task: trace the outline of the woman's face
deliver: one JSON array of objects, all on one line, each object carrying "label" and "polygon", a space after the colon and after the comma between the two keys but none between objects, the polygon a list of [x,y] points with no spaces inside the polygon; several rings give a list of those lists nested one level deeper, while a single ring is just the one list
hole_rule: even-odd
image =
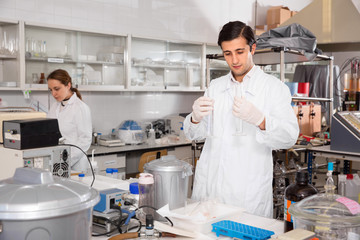
[{"label": "woman's face", "polygon": [[72,92],[70,91],[71,85],[70,83],[67,85],[66,86],[59,81],[60,80],[52,79],[48,79],[48,87],[54,98],[59,102],[71,97],[72,96]]}]

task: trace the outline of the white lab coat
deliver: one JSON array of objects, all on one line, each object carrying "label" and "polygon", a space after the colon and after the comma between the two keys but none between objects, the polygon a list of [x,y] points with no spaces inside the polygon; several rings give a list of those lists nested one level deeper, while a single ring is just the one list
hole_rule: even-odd
[{"label": "white lab coat", "polygon": [[[81,100],[76,96],[75,92],[68,101],[64,107],[60,112],[61,106],[61,102],[55,102],[51,107],[47,116],[49,118],[54,118],[58,119],[59,127],[60,131],[62,135],[65,139],[65,144],[72,144],[77,146],[81,148],[85,153],[89,148],[91,144],[92,138],[92,126],[91,115],[89,107]],[[88,169],[89,165],[87,158],[80,150],[74,147],[71,147],[71,169],[78,171],[85,171]]]},{"label": "white lab coat", "polygon": [[231,73],[212,81],[206,94],[215,100],[214,105],[214,132],[213,137],[208,137],[208,126],[209,117],[205,117],[200,123],[196,124],[190,122],[191,113],[186,118],[184,122],[185,135],[192,140],[200,140],[206,138],[205,144],[196,167],[194,185],[192,198],[199,201],[213,199],[228,204],[241,207],[250,213],[267,217],[272,217],[273,205],[272,190],[273,168],[272,149],[288,149],[296,142],[299,132],[297,119],[291,106],[291,96],[288,87],[278,79],[263,72],[258,66],[254,66],[244,78],[243,83],[243,91],[247,100],[251,102],[266,116],[266,130],[262,131],[254,125],[243,122],[243,131],[246,136],[236,136],[236,122],[232,112],[234,91]]}]

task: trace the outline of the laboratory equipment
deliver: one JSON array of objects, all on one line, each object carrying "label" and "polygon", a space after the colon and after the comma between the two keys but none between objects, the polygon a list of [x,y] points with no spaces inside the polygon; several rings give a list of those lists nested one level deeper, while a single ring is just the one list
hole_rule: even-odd
[{"label": "laboratory equipment", "polygon": [[99,191],[100,196],[100,200],[94,207],[94,211],[102,212],[103,213],[107,213],[115,211],[118,211],[113,207],[116,206],[122,206],[123,202],[122,198],[125,193],[128,191],[115,188],[109,188],[111,189],[107,189]]},{"label": "laboratory equipment", "polygon": [[11,120],[3,121],[3,125],[4,147],[8,148],[19,149],[25,149],[45,147],[58,145],[61,135],[57,119],[43,118],[33,118],[35,119],[15,120]]},{"label": "laboratory equipment", "polygon": [[217,237],[221,235],[228,236],[234,238],[241,239],[262,240],[266,239],[270,239],[271,236],[275,234],[273,233],[275,232],[243,224],[228,220],[224,220],[213,224],[212,223],[213,229],[212,231],[216,233]]},{"label": "laboratory equipment", "polygon": [[[207,137],[214,137],[214,108],[209,115],[207,117]],[[211,96],[209,88],[208,88],[205,93],[205,97],[206,95],[207,97],[212,98],[212,96]]]},{"label": "laboratory equipment", "polygon": [[303,171],[300,171],[296,172],[296,182],[290,185],[285,189],[284,210],[284,232],[287,232],[293,229],[293,220],[290,213],[288,211],[289,207],[294,203],[300,201],[305,198],[318,193],[317,189],[312,185],[308,183],[309,181],[309,176],[308,172]]},{"label": "laboratory equipment", "polygon": [[97,191],[81,183],[67,179],[61,179],[42,169],[30,168],[17,168],[13,177],[0,182],[0,195],[2,196],[0,200],[0,226],[2,231],[0,233],[0,240],[11,239],[50,239],[54,240],[73,239],[91,239],[92,213],[92,208],[99,200],[99,195]]},{"label": "laboratory equipment", "polygon": [[126,120],[121,124],[119,129],[118,132],[118,136],[120,140],[126,144],[139,144],[144,142],[145,138],[145,133],[137,122],[132,120]]},{"label": "laboratory equipment", "polygon": [[0,163],[2,167],[0,167],[0,179],[12,177],[16,169],[20,167],[39,168],[50,171],[54,175],[66,178],[70,178],[71,157],[70,150],[70,146],[60,145],[50,147],[21,150],[5,148],[0,144]]},{"label": "laboratory equipment", "polygon": [[30,108],[2,108],[0,112],[0,143],[3,143],[3,121],[10,120],[21,119],[40,118],[46,118],[46,113],[42,112],[37,112]]},{"label": "laboratory equipment", "polygon": [[[236,127],[236,131],[234,135],[235,136],[242,136],[246,135],[243,130],[243,120],[236,117],[235,118]],[[235,96],[240,98],[244,96],[243,87],[243,83],[237,82],[234,85],[234,98]]]},{"label": "laboratory equipment", "polygon": [[342,151],[356,152],[360,152],[360,111],[345,111],[343,112],[337,112],[333,115],[331,125],[331,143],[330,148],[331,150]]},{"label": "laboratory equipment", "polygon": [[312,103],[307,105],[302,105],[300,104],[292,107],[297,117],[300,131],[301,134],[309,136],[313,136],[317,133],[321,131],[321,105]]},{"label": "laboratory equipment", "polygon": [[228,205],[214,201],[203,201],[199,202],[190,202],[184,207],[176,209],[170,211],[168,207],[163,207],[157,211],[163,216],[167,216],[173,223],[175,227],[179,229],[188,231],[193,233],[193,236],[196,236],[196,233],[200,233],[208,235],[212,230],[212,224],[219,221],[241,216],[243,212],[243,209],[239,207]]},{"label": "laboratory equipment", "polygon": [[188,163],[184,161],[178,159],[173,155],[167,155],[160,158],[147,163],[144,166],[144,172],[150,173],[154,176],[155,184],[155,207],[158,209],[169,203],[169,209],[174,209],[184,207],[186,202],[188,189],[189,180],[189,176],[193,174],[192,170],[192,166]]},{"label": "laboratory equipment", "polygon": [[360,239],[360,207],[358,203],[352,200],[334,193],[335,188],[332,176],[333,167],[331,162],[329,163],[326,183],[325,186],[325,193],[318,194],[311,196],[291,205],[289,209],[290,214],[293,216],[295,229],[299,228],[311,231],[315,233],[317,238],[321,240],[333,240]]},{"label": "laboratory equipment", "polygon": [[[154,186],[154,178],[152,174],[148,173],[140,173],[139,182],[138,184],[139,188],[139,208],[141,207],[144,214],[147,215],[149,214],[153,216],[155,215],[155,210],[153,209],[155,206],[154,191],[155,193]],[[141,219],[144,223],[144,219],[140,217],[140,221]]]}]

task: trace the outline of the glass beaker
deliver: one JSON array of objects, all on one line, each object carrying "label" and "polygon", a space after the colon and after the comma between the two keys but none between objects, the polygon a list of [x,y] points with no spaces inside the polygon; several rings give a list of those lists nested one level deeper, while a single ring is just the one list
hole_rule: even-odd
[{"label": "glass beaker", "polygon": [[[243,120],[238,118],[238,117],[233,116],[235,117],[236,130],[234,134],[232,135],[237,136],[242,136],[246,135],[243,130]],[[234,84],[234,99],[236,95],[236,97],[240,98],[244,96],[243,89],[243,83],[236,82],[236,84]]]},{"label": "glass beaker", "polygon": [[39,77],[37,73],[32,73],[32,83],[36,83],[35,84],[39,83]]}]

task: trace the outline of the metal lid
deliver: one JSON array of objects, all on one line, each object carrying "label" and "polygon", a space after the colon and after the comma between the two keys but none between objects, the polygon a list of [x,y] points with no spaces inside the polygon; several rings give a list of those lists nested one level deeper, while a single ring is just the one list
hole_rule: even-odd
[{"label": "metal lid", "polygon": [[167,155],[160,158],[147,163],[144,166],[144,170],[147,171],[155,171],[176,172],[183,172],[184,176],[191,176],[192,174],[192,166],[188,163],[184,161],[177,159],[176,156],[172,155]]},{"label": "metal lid", "polygon": [[99,193],[94,189],[79,182],[54,176],[49,172],[41,169],[31,168],[17,168],[13,177],[0,181],[0,219],[5,220],[30,220],[61,216],[78,212],[93,207],[100,199]]}]

